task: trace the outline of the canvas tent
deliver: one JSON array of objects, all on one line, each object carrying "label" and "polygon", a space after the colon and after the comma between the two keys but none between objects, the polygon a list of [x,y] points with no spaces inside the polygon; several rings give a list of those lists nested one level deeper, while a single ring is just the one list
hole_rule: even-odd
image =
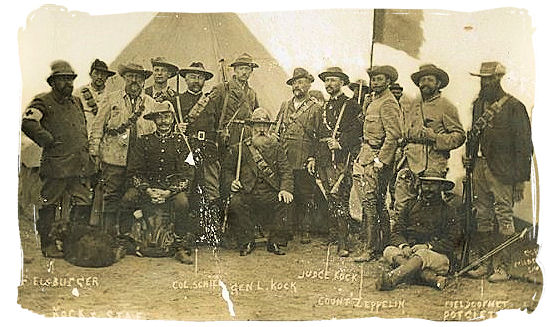
[{"label": "canvas tent", "polygon": [[[255,69],[249,82],[252,88],[256,90],[261,106],[267,109],[274,117],[280,106],[281,102],[290,96],[290,89],[285,83],[287,75],[276,61],[248,29],[235,13],[206,13],[202,14],[180,13],[158,13],[151,21],[121,52],[110,65],[114,70],[121,64],[129,62],[136,62],[151,70],[150,58],[161,56],[165,57],[180,67],[188,66],[192,61],[202,61],[207,69],[213,72],[215,76],[205,87],[206,92],[220,80],[219,60],[223,58],[228,66],[235,58],[244,52],[249,53],[261,67]],[[120,85],[120,78],[118,74],[113,80],[113,84]],[[180,78],[180,91],[185,90],[185,83]],[[172,78],[169,83],[174,87],[176,78]],[[152,78],[145,83],[151,85]]]}]

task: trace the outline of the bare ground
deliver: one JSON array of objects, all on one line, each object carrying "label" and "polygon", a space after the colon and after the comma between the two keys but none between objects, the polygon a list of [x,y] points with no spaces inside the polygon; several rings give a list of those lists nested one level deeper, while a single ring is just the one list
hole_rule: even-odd
[{"label": "bare ground", "polygon": [[[350,258],[342,259],[335,256],[336,246],[331,248],[327,258],[327,247],[317,240],[307,246],[290,241],[286,256],[277,256],[266,252],[262,246],[248,257],[240,257],[236,251],[222,249],[217,251],[205,246],[197,251],[197,265],[183,265],[171,258],[143,258],[128,256],[112,266],[104,268],[84,268],[73,266],[61,259],[50,260],[42,257],[32,226],[32,222],[21,218],[20,226],[24,263],[18,301],[22,307],[46,316],[97,317],[201,321],[222,320],[312,320],[358,318],[374,316],[388,318],[413,317],[434,320],[467,320],[493,318],[500,309],[535,309],[542,291],[542,277],[537,265],[530,260],[536,254],[533,248],[518,253],[516,266],[534,271],[537,275],[537,282],[516,279],[496,284],[481,280],[462,278],[442,292],[425,286],[402,285],[390,292],[379,292],[374,289],[374,279],[380,263],[355,264]],[[224,300],[219,280],[227,287],[234,317],[228,302]]]}]

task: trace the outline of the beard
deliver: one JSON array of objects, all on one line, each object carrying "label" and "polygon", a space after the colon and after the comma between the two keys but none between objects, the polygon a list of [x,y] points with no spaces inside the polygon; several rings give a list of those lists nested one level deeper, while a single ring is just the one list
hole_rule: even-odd
[{"label": "beard", "polygon": [[71,96],[74,88],[72,87],[74,86],[65,86],[60,90],[62,95],[66,97]]},{"label": "beard", "polygon": [[203,87],[204,86],[198,83],[194,82],[188,84],[188,89],[195,93],[197,93],[201,91]]},{"label": "beard", "polygon": [[139,83],[135,82],[133,82],[128,85],[127,85],[125,89],[128,94],[137,96],[141,92],[142,88]]},{"label": "beard", "polygon": [[296,98],[302,98],[304,97],[306,93],[301,89],[299,88],[295,88],[297,89],[293,89],[293,93]]},{"label": "beard", "polygon": [[496,98],[497,96],[497,89],[491,86],[484,86],[486,87],[482,87],[479,92],[479,96],[481,99],[488,100],[492,100]]},{"label": "beard", "polygon": [[420,89],[421,92],[424,97],[428,97],[434,95],[438,89],[427,86],[422,86]]}]

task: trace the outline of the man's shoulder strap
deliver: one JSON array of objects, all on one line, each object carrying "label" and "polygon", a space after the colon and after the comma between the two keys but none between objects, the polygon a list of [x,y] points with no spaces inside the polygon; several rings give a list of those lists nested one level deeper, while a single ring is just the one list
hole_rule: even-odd
[{"label": "man's shoulder strap", "polygon": [[270,185],[276,189],[278,189],[277,183],[275,179],[275,174],[269,165],[265,160],[258,149],[252,144],[251,140],[247,140],[245,143],[247,146],[252,156],[252,158],[261,174],[262,174],[262,178],[266,180]]},{"label": "man's shoulder strap", "polygon": [[478,119],[474,123],[472,126],[472,137],[477,138],[494,118],[497,115],[501,112],[504,105],[511,97],[509,94],[505,94],[503,97],[486,108]]}]

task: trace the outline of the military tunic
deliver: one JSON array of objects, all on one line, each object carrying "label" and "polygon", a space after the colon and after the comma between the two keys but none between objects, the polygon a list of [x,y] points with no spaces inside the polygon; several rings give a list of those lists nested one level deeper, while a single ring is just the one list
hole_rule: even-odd
[{"label": "military tunic", "polygon": [[[292,193],[294,188],[292,171],[283,148],[274,139],[270,139],[262,146],[256,149],[268,168],[260,168],[251,152],[252,140],[248,138],[243,141],[242,162],[240,176],[240,181],[243,187],[240,191],[232,194],[229,210],[231,222],[235,227],[237,242],[241,245],[254,241],[254,227],[260,222],[268,233],[268,242],[279,243],[285,240],[281,232],[281,227],[286,216],[286,210],[284,202],[278,201],[278,193],[283,190]],[[238,146],[233,146],[230,151],[230,158],[226,163],[226,173],[231,181],[235,179],[236,166],[238,154]]]}]

